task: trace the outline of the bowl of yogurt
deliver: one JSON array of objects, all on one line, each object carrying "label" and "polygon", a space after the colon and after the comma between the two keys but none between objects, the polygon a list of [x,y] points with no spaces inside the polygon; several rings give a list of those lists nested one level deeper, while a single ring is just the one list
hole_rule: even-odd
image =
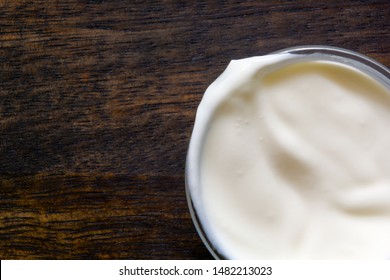
[{"label": "bowl of yogurt", "polygon": [[194,126],[189,145],[186,163],[186,189],[190,213],[200,237],[215,259],[388,259],[390,255],[390,72],[388,68],[365,56],[349,50],[326,46],[302,46],[282,50],[266,55],[231,61],[224,72],[208,87],[197,110]]}]

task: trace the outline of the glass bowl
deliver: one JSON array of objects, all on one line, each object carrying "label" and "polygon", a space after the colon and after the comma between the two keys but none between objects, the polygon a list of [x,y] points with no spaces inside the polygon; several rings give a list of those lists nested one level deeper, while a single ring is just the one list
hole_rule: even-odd
[{"label": "glass bowl", "polygon": [[[185,174],[185,178],[186,194],[190,213],[194,224],[199,236],[211,254],[216,259],[228,259],[228,257],[221,252],[209,238],[204,225],[205,221],[199,217],[204,215],[202,206],[201,195],[202,187],[200,184],[200,160],[202,149],[202,143],[207,131],[207,120],[200,129],[194,129],[192,133],[187,155]],[[270,55],[287,54],[299,55],[303,59],[309,61],[312,59],[320,59],[343,63],[358,69],[375,78],[390,89],[390,72],[388,68],[374,60],[364,55],[346,49],[328,46],[316,45],[309,45],[307,46],[300,46],[283,49],[270,53]],[[193,141],[194,137],[198,141]],[[196,119],[195,126],[197,121]]]}]

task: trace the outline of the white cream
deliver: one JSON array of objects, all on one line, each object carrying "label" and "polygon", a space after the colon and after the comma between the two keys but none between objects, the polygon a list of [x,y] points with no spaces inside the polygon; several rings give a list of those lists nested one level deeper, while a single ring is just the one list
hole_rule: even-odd
[{"label": "white cream", "polygon": [[367,74],[338,60],[318,55],[306,58],[289,54],[278,54],[233,61],[226,70],[208,89],[199,107],[189,150],[187,165],[188,184],[195,209],[208,239],[225,257],[237,259],[384,259],[390,257],[390,96],[389,81],[379,82]]}]

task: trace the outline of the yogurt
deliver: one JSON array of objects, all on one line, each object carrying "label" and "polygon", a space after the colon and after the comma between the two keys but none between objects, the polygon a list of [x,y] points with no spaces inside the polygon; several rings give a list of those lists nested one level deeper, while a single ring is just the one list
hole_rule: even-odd
[{"label": "yogurt", "polygon": [[314,51],[308,54],[289,52],[232,61],[224,72],[207,90],[199,107],[188,153],[186,176],[190,204],[199,233],[215,257],[233,259],[385,259],[390,257],[390,85],[388,69],[382,68],[378,71],[369,65],[344,55]]}]

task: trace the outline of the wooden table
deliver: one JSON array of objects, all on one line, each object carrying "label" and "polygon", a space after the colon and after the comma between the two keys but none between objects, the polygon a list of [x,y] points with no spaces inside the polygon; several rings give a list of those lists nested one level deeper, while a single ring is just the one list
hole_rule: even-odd
[{"label": "wooden table", "polygon": [[211,258],[193,226],[186,202],[184,175],[186,153],[197,107],[207,86],[221,73],[230,60],[264,54],[294,45],[321,44],[343,47],[369,56],[388,66],[390,62],[390,1],[259,1],[251,3],[235,1],[191,1],[150,1],[134,4],[130,1],[8,1],[2,0],[0,6],[0,259],[207,259]]}]

